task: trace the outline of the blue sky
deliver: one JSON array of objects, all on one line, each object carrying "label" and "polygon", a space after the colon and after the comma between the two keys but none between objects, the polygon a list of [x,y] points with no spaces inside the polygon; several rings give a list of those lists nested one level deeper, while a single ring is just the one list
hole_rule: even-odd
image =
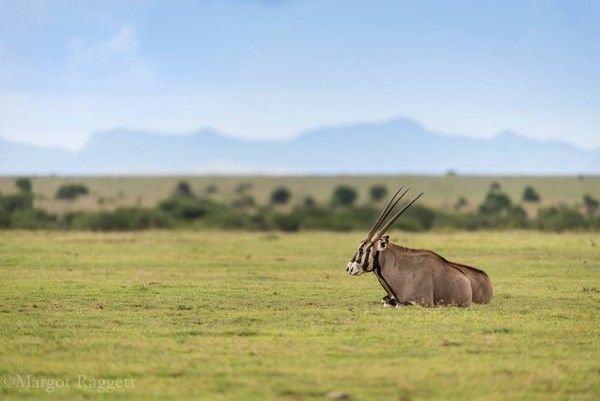
[{"label": "blue sky", "polygon": [[117,126],[175,133],[191,132],[207,125],[239,137],[286,138],[312,127],[403,116],[417,120],[429,128],[442,132],[488,137],[507,129],[535,138],[564,140],[589,148],[600,148],[600,1],[315,1],[239,0],[175,1],[54,1],[0,0],[0,138],[78,149],[92,133]]}]

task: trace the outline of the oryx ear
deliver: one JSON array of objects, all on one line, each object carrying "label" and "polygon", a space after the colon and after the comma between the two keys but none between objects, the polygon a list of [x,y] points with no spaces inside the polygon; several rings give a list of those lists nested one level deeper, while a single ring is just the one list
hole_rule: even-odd
[{"label": "oryx ear", "polygon": [[389,236],[387,235],[385,236],[384,236],[378,241],[377,248],[380,252],[381,251],[387,248],[389,241]]}]

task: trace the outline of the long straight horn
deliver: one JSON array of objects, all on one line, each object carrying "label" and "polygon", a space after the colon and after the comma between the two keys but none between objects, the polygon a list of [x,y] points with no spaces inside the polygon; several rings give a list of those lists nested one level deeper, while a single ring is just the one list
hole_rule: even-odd
[{"label": "long straight horn", "polygon": [[411,201],[407,204],[398,212],[391,218],[385,223],[385,224],[378,232],[375,236],[375,239],[379,239],[386,231],[403,213],[405,211],[424,194],[422,192],[418,195]]},{"label": "long straight horn", "polygon": [[404,189],[401,187],[394,195],[390,200],[384,209],[383,209],[378,218],[366,236],[365,241],[368,241],[371,237],[377,230],[381,224],[387,217],[397,204],[408,191],[408,188],[399,198],[395,200],[396,196]]},{"label": "long straight horn", "polygon": [[388,203],[382,210],[380,214],[375,222],[372,226],[367,235],[365,239],[365,241],[369,239],[371,235],[375,232],[377,228],[381,223],[385,215],[389,212],[389,208],[392,203],[397,195],[398,195],[403,188],[404,187],[400,187],[400,188],[393,196]]}]

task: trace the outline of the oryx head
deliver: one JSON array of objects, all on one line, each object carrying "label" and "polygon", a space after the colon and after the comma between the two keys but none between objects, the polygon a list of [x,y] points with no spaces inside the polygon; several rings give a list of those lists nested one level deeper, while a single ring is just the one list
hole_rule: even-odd
[{"label": "oryx head", "polygon": [[387,248],[389,241],[389,236],[383,235],[408,207],[421,197],[422,192],[411,201],[402,207],[399,211],[386,221],[386,220],[400,200],[406,195],[409,189],[402,192],[403,188],[402,186],[395,194],[383,210],[365,238],[360,243],[358,249],[352,259],[347,265],[346,270],[350,275],[359,275],[366,272],[370,272],[378,267],[378,262],[379,254]]}]

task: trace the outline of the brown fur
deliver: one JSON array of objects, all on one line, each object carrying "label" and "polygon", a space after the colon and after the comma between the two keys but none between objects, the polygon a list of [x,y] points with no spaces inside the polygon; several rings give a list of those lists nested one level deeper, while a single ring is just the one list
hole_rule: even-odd
[{"label": "brown fur", "polygon": [[385,249],[381,250],[378,260],[381,273],[393,292],[400,304],[416,303],[426,306],[445,305],[468,306],[472,303],[488,303],[492,300],[493,292],[490,279],[486,273],[476,268],[452,262],[429,250],[418,250],[402,247],[392,243],[388,243]]}]

